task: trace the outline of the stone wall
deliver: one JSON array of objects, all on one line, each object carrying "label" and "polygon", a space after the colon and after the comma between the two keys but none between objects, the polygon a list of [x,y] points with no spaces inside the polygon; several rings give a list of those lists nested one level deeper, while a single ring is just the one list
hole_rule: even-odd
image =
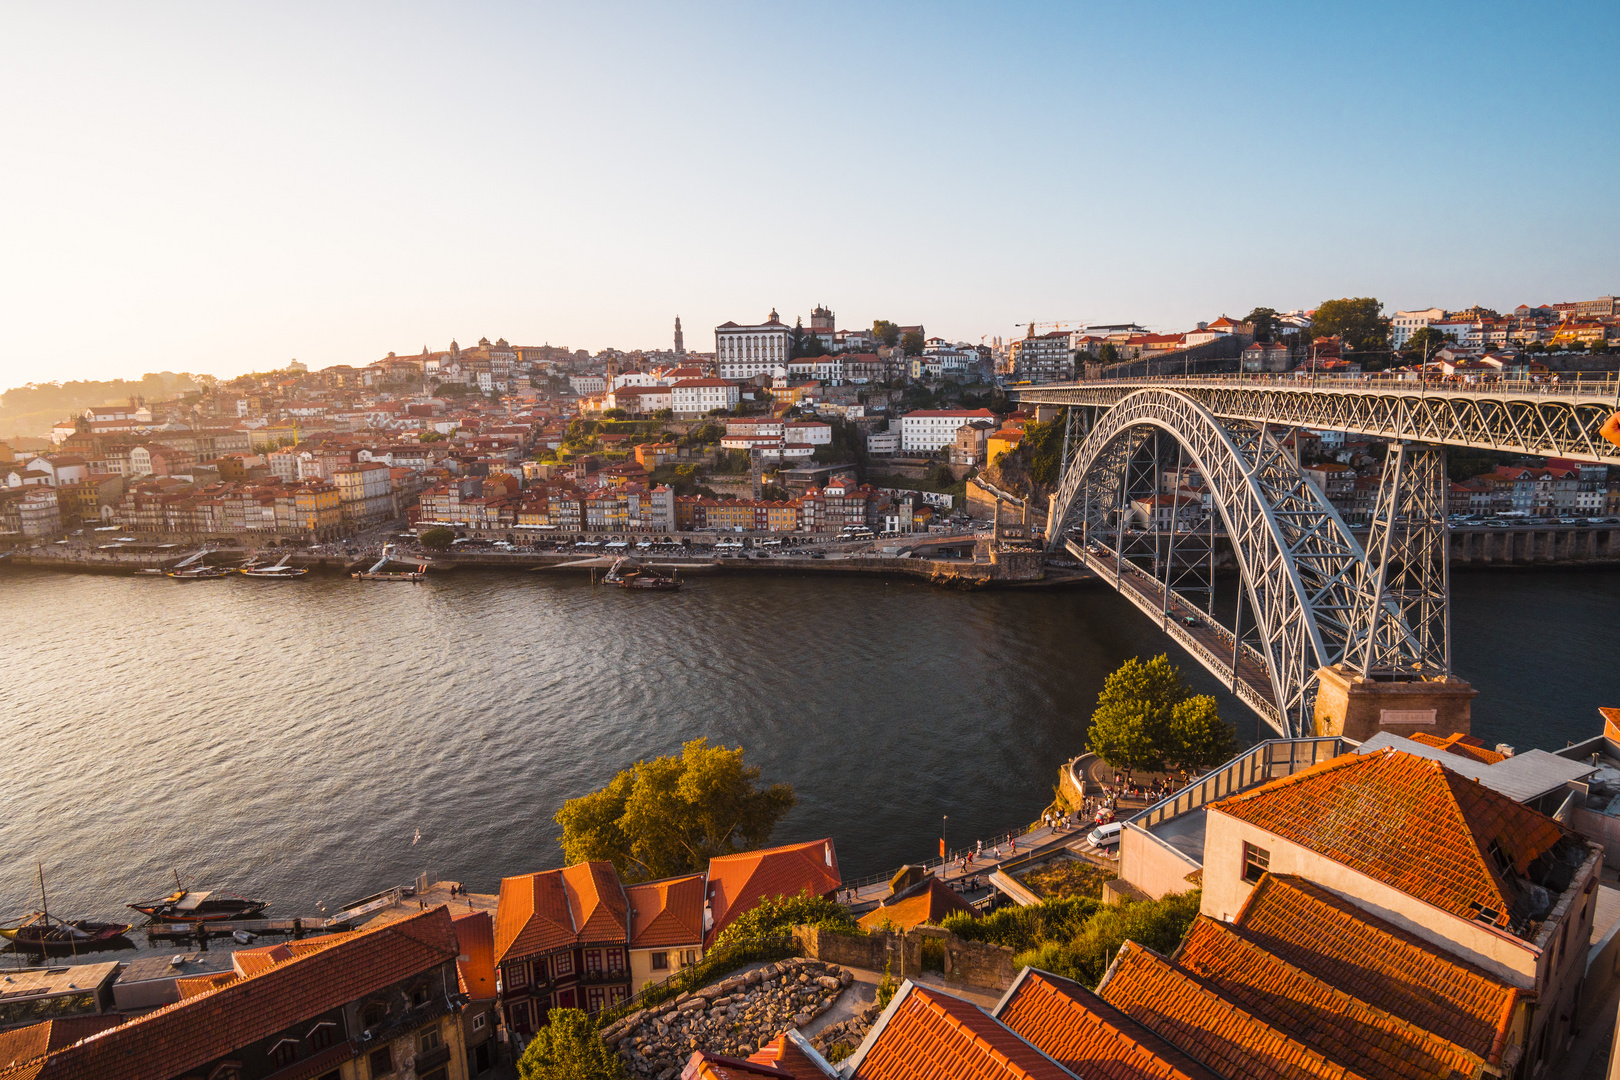
[{"label": "stone wall", "polygon": [[1013,965],[1014,951],[1010,948],[965,940],[941,928],[920,926],[904,933],[877,931],[863,937],[836,933],[809,926],[801,926],[794,929],[794,938],[807,955],[828,963],[880,972],[886,970],[897,981],[923,971],[924,941],[938,941],[944,956],[943,974],[945,981],[999,990],[1008,988],[1017,973]]}]

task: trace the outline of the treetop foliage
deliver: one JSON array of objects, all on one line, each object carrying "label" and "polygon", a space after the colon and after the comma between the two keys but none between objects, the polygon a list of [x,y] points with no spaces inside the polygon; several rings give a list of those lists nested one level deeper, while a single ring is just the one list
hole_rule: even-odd
[{"label": "treetop foliage", "polygon": [[1162,654],[1145,663],[1133,657],[1108,677],[1091,720],[1089,740],[1092,751],[1112,767],[1160,771],[1173,764],[1195,771],[1227,759],[1237,752],[1237,741],[1231,727],[1219,718],[1216,702],[1208,695],[1195,695],[1166,655]]},{"label": "treetop foliage", "polygon": [[554,818],[563,827],[562,846],[567,863],[610,860],[623,880],[636,881],[674,876],[703,869],[711,858],[764,847],[778,823],[797,801],[791,786],[784,783],[759,788],[760,769],[743,765],[744,750],[709,746],[703,737],[684,743],[681,755],[659,757],[619,772],[603,789],[567,801]]},{"label": "treetop foliage", "polygon": [[1390,320],[1382,315],[1382,302],[1375,298],[1363,297],[1322,301],[1312,316],[1312,333],[1316,336],[1341,336],[1352,349],[1359,350],[1383,349],[1389,340]]},{"label": "treetop foliage", "polygon": [[592,1020],[585,1012],[577,1009],[557,1009],[550,1012],[548,1026],[540,1029],[527,1047],[518,1063],[518,1073],[521,1080],[623,1080],[627,1076],[622,1059],[605,1045]]},{"label": "treetop foliage", "polygon": [[740,942],[787,935],[794,926],[807,925],[852,934],[861,932],[856,922],[845,908],[833,900],[802,894],[794,896],[767,897],[727,925],[716,938],[715,949]]}]

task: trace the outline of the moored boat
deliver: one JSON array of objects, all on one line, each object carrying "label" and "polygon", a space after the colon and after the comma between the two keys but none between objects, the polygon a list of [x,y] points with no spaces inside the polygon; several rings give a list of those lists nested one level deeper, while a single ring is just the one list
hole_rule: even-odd
[{"label": "moored boat", "polygon": [[210,922],[255,918],[269,905],[268,901],[249,898],[225,891],[198,891],[181,888],[161,899],[135,902],[126,906],[160,922]]},{"label": "moored boat", "polygon": [[284,555],[282,559],[273,565],[267,566],[248,565],[240,568],[239,572],[243,575],[249,577],[267,579],[287,579],[296,578],[304,575],[308,572],[306,568],[288,566],[290,555]]},{"label": "moored boat", "polygon": [[104,944],[122,937],[132,928],[130,924],[105,923],[86,920],[57,920],[41,912],[36,912],[16,927],[0,927],[0,935],[20,947],[45,949],[85,947]]},{"label": "moored boat", "polygon": [[642,590],[676,590],[682,586],[677,574],[663,575],[649,568],[642,566],[625,557],[616,560],[603,579],[604,584],[612,585],[620,588]]},{"label": "moored boat", "polygon": [[166,576],[179,580],[193,580],[221,578],[227,576],[231,571],[226,568],[203,565],[172,569],[166,572]]}]

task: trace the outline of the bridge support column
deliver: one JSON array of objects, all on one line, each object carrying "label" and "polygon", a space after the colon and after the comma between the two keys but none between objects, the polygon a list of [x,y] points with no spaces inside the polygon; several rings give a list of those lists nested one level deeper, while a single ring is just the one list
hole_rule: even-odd
[{"label": "bridge support column", "polygon": [[1471,700],[1478,692],[1466,682],[1455,677],[1415,682],[1382,681],[1366,677],[1342,663],[1319,669],[1313,735],[1324,736],[1333,735],[1363,741],[1382,730],[1407,737],[1419,732],[1444,737],[1454,734],[1471,735]]}]

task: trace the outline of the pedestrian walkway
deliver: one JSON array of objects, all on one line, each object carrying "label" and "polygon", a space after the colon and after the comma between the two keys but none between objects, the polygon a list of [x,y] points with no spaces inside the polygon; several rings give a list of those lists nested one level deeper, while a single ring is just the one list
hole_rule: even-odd
[{"label": "pedestrian walkway", "polygon": [[[1075,825],[1041,825],[1021,833],[1001,834],[992,841],[986,841],[981,852],[976,849],[952,853],[951,859],[942,866],[938,857],[921,865],[949,884],[959,884],[974,878],[981,879],[982,885],[961,890],[967,899],[976,900],[989,893],[988,877],[1005,864],[1055,852],[1085,840],[1091,825],[1090,821],[1078,820]],[[879,880],[862,882],[839,891],[838,899],[858,910],[876,906],[890,896],[889,877]]]}]

